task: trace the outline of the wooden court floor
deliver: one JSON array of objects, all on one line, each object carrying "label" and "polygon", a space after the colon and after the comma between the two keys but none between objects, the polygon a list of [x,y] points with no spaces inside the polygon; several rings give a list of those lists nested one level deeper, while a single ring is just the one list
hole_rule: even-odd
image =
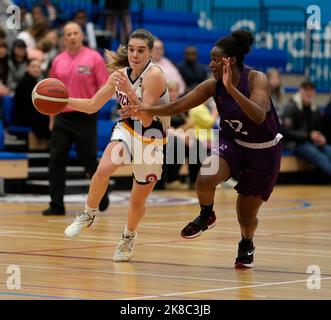
[{"label": "wooden court floor", "polygon": [[[63,231],[83,204],[68,204],[66,217],[43,217],[40,213],[46,204],[36,203],[6,203],[0,199],[0,299],[159,299],[163,300],[208,299],[213,300],[236,299],[275,299],[279,300],[296,299],[331,299],[331,186],[277,186],[269,201],[262,207],[259,217],[259,225],[255,240],[256,249],[254,270],[235,270],[233,266],[240,234],[235,212],[236,192],[231,189],[220,188],[216,190],[215,206],[218,219],[217,226],[193,240],[185,240],[178,235],[181,228],[198,213],[198,204],[155,203],[149,207],[139,230],[134,256],[131,262],[121,263],[112,261],[112,256],[126,220],[126,203],[113,203],[107,211],[98,216],[92,228],[78,240],[73,241],[64,238]],[[194,200],[195,192],[156,191],[152,194],[162,200],[171,197]]]}]

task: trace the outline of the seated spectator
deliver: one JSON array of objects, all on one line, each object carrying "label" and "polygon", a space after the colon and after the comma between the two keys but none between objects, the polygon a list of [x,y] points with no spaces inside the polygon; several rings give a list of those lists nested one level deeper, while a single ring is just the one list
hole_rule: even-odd
[{"label": "seated spectator", "polygon": [[314,98],[316,94],[314,83],[306,80],[301,84],[299,91],[291,99],[288,105],[284,109],[282,116],[282,132],[284,136],[284,147],[293,151],[295,155],[313,164],[331,178],[331,146],[326,143],[326,138],[321,132],[321,126],[320,115],[314,102]]},{"label": "seated spectator", "polygon": [[59,23],[60,25],[60,20],[58,16],[59,3],[56,3],[59,1],[55,0],[51,0],[53,1],[48,0],[44,0],[44,5],[47,17],[50,23],[50,25],[54,28],[58,27]]},{"label": "seated spectator", "polygon": [[[167,159],[175,160],[173,164],[167,164],[167,168],[166,189],[171,190],[177,190],[192,189],[194,188],[197,176],[201,166],[202,159],[199,158],[199,153],[207,155],[207,152],[211,149],[213,137],[212,129],[218,114],[216,107],[215,105],[211,113],[206,103],[205,103],[189,111],[189,115],[181,114],[171,117],[171,127],[168,131],[169,135]],[[185,156],[189,161],[188,165],[189,169],[189,186],[186,185],[180,182],[179,173],[181,167],[185,162]],[[177,100],[179,96],[179,85],[174,82],[167,83],[171,102]]]},{"label": "seated spectator", "polygon": [[[171,190],[188,190],[188,185],[181,182],[180,180],[179,173],[182,166],[185,162],[185,155],[187,158],[189,147],[192,146],[189,135],[184,134],[186,130],[192,127],[188,120],[187,116],[183,113],[171,117],[171,126],[168,130],[168,145],[166,160],[167,158],[166,169],[166,189]],[[168,86],[170,101],[175,101],[180,97],[179,90],[179,84],[176,82],[168,82]],[[181,150],[183,157],[180,156],[176,151]],[[183,129],[181,130],[175,130],[177,129]]]},{"label": "seated spectator", "polygon": [[213,142],[215,138],[212,130],[215,124],[218,117],[218,112],[215,103],[211,98],[210,101],[207,101],[196,108],[190,109],[188,113],[189,119],[193,125],[195,132],[196,139],[200,142],[203,147],[209,151],[210,151],[213,145]]},{"label": "seated spectator", "polygon": [[[215,138],[213,132],[214,125],[218,116],[218,112],[214,103],[212,99],[204,103],[197,107],[189,110],[188,115],[188,121],[192,126],[194,130],[194,140],[197,147],[197,151],[201,154],[206,156],[211,151],[213,144]],[[190,164],[190,189],[194,189],[197,176],[199,172],[203,159],[197,158],[198,160],[196,164]]]},{"label": "seated spectator", "polygon": [[[44,20],[48,20],[50,26],[54,27],[52,28],[57,28],[62,20],[60,16],[61,16],[62,11],[60,7],[59,0],[39,0],[37,1],[33,1],[36,3],[29,14],[26,14],[26,19],[28,23],[28,26],[31,26],[32,24],[40,22]],[[66,15],[66,20],[68,20],[67,17]]]},{"label": "seated spectator", "polygon": [[4,38],[0,38],[0,97],[3,96],[7,95],[10,93],[10,89],[7,85],[7,81],[9,72],[8,53],[8,46],[6,41]]},{"label": "seated spectator", "polygon": [[322,131],[326,138],[328,144],[331,144],[331,100],[330,100],[325,108],[324,108],[322,113],[321,113]]},{"label": "seated spectator", "polygon": [[44,38],[38,42],[36,48],[32,49],[29,50],[29,60],[39,60],[41,63],[41,68],[44,75],[49,68],[49,64],[50,62],[48,59],[48,53],[50,52],[52,45],[49,41]]},{"label": "seated spectator", "polygon": [[48,13],[43,5],[34,5],[31,11],[32,24],[41,22],[48,18]]},{"label": "seated spectator", "polygon": [[0,40],[6,40],[7,34],[6,36],[6,32],[0,24]]},{"label": "seated spectator", "polygon": [[8,85],[12,91],[13,92],[14,92],[19,81],[24,75],[26,71],[27,64],[28,62],[27,47],[24,41],[20,39],[16,39],[13,43],[10,56],[9,59],[9,68]]},{"label": "seated spectator", "polygon": [[283,111],[285,96],[285,92],[282,86],[281,75],[278,69],[272,68],[273,69],[269,69],[267,73],[266,73],[269,83],[271,91],[271,98],[275,107],[278,116],[280,116],[282,111]]},{"label": "seated spectator", "polygon": [[167,82],[174,82],[179,84],[179,92],[180,96],[184,94],[186,90],[186,86],[184,81],[179,71],[175,65],[168,59],[164,56],[164,45],[162,41],[160,39],[156,38],[154,42],[154,44],[152,52],[152,59],[154,63],[162,69],[165,75]]},{"label": "seated spectator", "polygon": [[43,38],[49,30],[49,24],[48,20],[44,19],[43,20],[35,22],[34,24],[27,29],[26,30],[21,32],[17,35],[17,39],[20,39],[24,41],[27,47],[29,54],[29,49],[33,49],[37,46],[37,42]]},{"label": "seated spectator", "polygon": [[44,39],[44,41],[50,44],[50,50],[46,52],[44,52],[45,61],[44,62],[46,68],[45,75],[47,78],[53,59],[56,57],[60,50],[59,48],[60,44],[59,34],[57,29],[53,29],[49,31],[48,31]]},{"label": "seated spectator", "polygon": [[180,72],[186,84],[186,91],[189,92],[193,88],[208,78],[207,68],[198,62],[198,52],[197,48],[192,46],[185,47],[185,53],[184,62],[178,65],[178,69]]},{"label": "seated spectator", "polygon": [[28,27],[32,25],[32,19],[30,19],[28,12],[26,8],[21,6],[20,9],[20,13],[21,13],[20,17],[21,21],[20,21],[21,23],[20,30],[23,31],[27,29]]},{"label": "seated spectator", "polygon": [[40,79],[41,73],[41,63],[37,60],[30,60],[28,63],[25,74],[18,84],[15,91],[14,102],[14,115],[13,120],[14,124],[24,126],[31,127],[36,139],[42,146],[46,148],[48,139],[50,135],[49,126],[49,117],[38,112],[33,105],[31,97],[32,90]]}]

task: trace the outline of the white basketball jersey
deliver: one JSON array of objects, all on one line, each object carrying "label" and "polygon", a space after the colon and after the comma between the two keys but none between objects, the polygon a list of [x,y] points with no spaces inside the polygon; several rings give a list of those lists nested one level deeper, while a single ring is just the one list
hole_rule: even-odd
[{"label": "white basketball jersey", "polygon": [[[142,72],[139,77],[132,81],[129,76],[131,70],[130,66],[122,69],[123,70],[125,75],[128,79],[131,86],[133,90],[142,102],[143,94],[142,85],[143,79],[146,74],[151,67],[156,66],[155,64],[154,64],[150,61]],[[126,106],[129,104],[129,100],[127,95],[116,87],[116,94],[118,101],[119,102],[121,106]],[[168,129],[170,126],[170,117],[160,117],[154,116],[154,119],[159,119],[162,123],[164,130]],[[168,91],[167,87],[165,91],[160,98],[157,103],[160,104],[164,104],[169,102],[170,100]],[[136,120],[138,119],[132,118]]]}]

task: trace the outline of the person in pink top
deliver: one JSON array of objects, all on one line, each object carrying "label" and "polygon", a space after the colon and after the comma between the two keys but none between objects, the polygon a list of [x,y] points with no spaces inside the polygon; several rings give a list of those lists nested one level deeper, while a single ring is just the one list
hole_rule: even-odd
[{"label": "person in pink top", "polygon": [[[68,155],[71,145],[75,144],[78,157],[85,169],[88,176],[92,177],[98,166],[97,155],[97,114],[88,114],[66,107],[60,114],[50,118],[50,129],[52,133],[49,147],[50,149],[49,172],[49,189],[51,200],[49,206],[46,210],[42,211],[43,215],[65,215],[64,197],[65,189],[65,169]],[[72,22],[68,22],[64,28],[64,40],[65,50],[56,57],[53,62],[49,76],[60,80],[68,87],[70,97],[90,98],[105,84],[108,78],[108,72],[104,59],[98,52],[83,45],[84,36],[79,24]],[[100,211],[106,210],[109,204],[108,192],[106,192],[99,206]]]}]

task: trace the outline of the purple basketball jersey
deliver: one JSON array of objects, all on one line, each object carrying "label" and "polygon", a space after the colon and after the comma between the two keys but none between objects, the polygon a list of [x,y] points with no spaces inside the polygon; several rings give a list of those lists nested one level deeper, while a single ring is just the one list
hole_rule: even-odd
[{"label": "purple basketball jersey", "polygon": [[[279,172],[280,166],[282,147],[280,140],[281,136],[278,132],[280,125],[279,120],[270,98],[271,108],[262,124],[256,124],[246,116],[232,96],[228,94],[221,79],[217,83],[216,92],[214,97],[220,116],[220,134],[219,147],[212,150],[212,154],[216,154],[224,159],[228,164],[230,171],[230,175],[238,180],[238,184],[235,187],[238,193],[243,195],[260,196],[262,200],[267,201],[277,180]],[[245,66],[241,73],[238,89],[242,93],[249,98],[250,92],[249,93],[248,74],[251,69]]]},{"label": "purple basketball jersey", "polygon": [[[216,92],[214,97],[220,117],[220,134],[233,139],[238,139],[245,142],[254,143],[261,143],[273,140],[276,136],[279,130],[280,126],[279,120],[272,102],[270,98],[271,109],[267,114],[264,122],[258,125],[248,118],[231,95],[227,93],[226,89],[223,84],[222,79],[217,82]],[[244,95],[249,98],[250,93],[249,90],[248,75],[251,69],[245,65],[240,76],[240,81],[237,88]]]}]

